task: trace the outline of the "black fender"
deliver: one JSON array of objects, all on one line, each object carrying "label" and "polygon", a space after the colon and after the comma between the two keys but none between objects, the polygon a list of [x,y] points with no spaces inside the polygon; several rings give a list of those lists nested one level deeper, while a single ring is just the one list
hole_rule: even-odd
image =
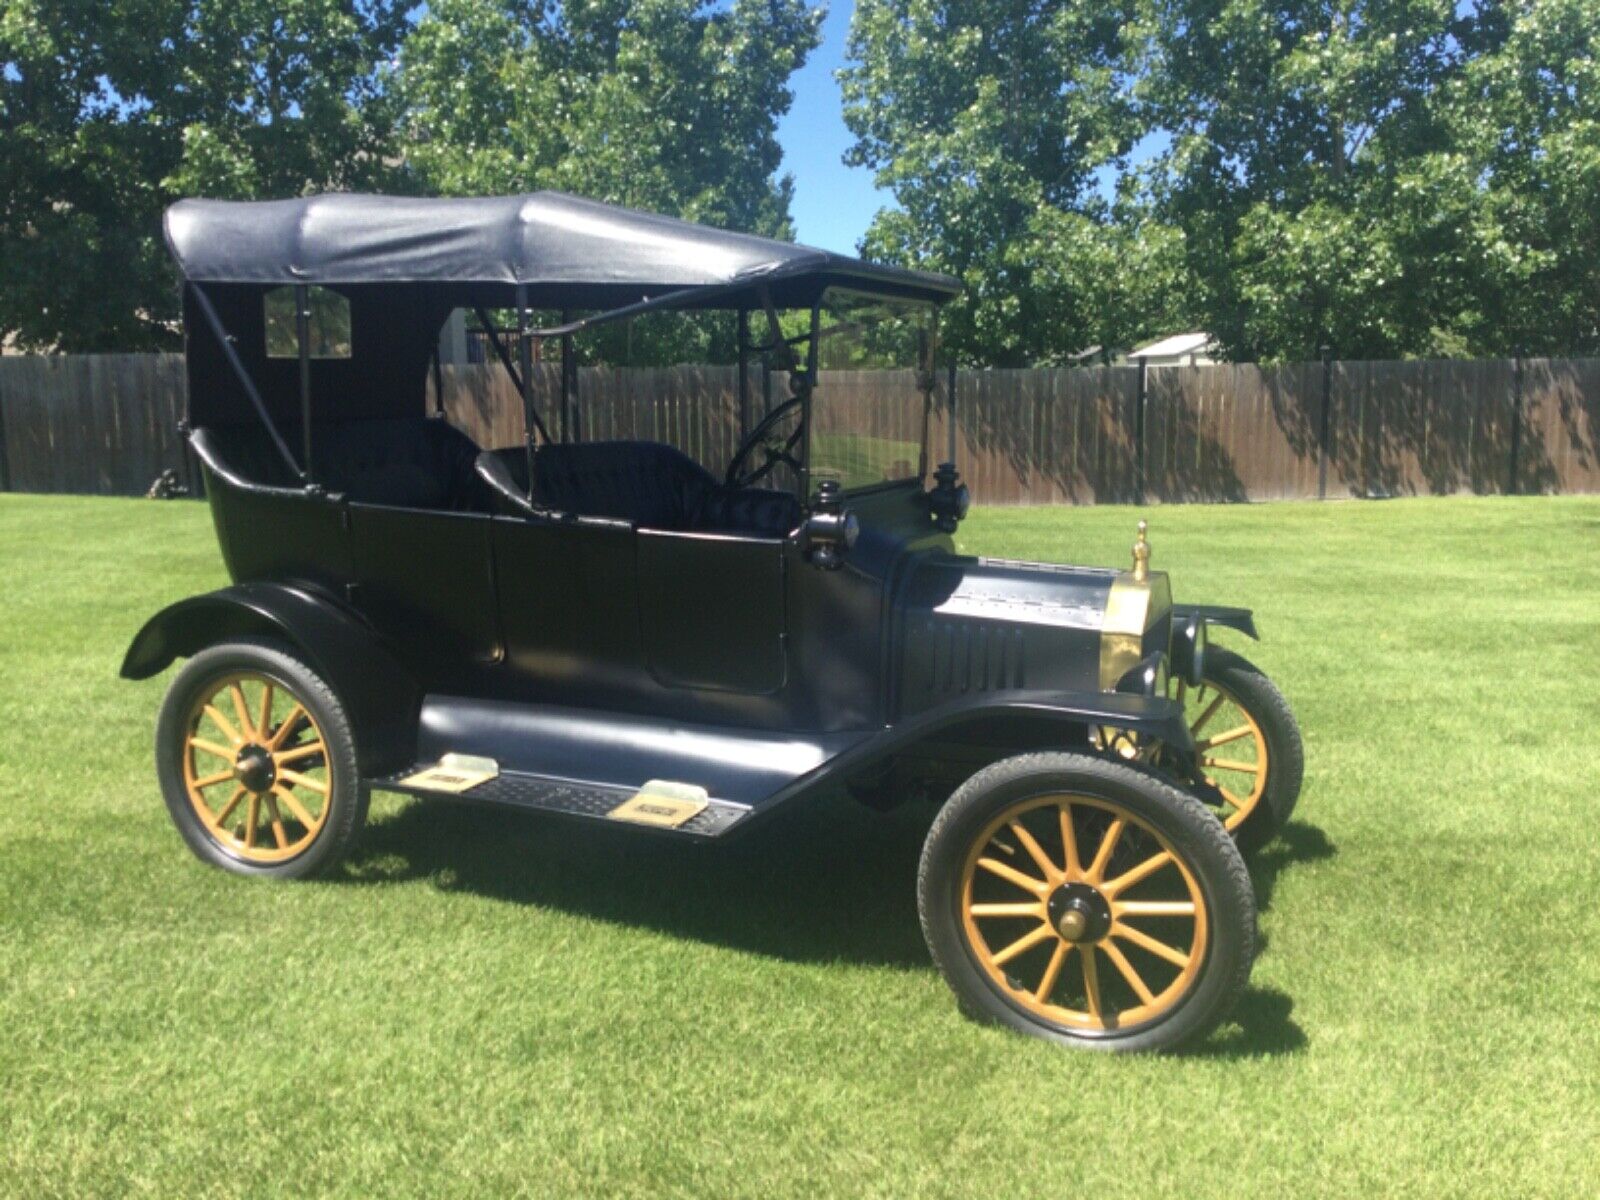
[{"label": "black fender", "polygon": [[363,775],[377,774],[411,763],[422,697],[421,689],[363,621],[325,596],[301,587],[274,583],[245,583],[179,601],[156,614],[138,632],[127,651],[120,674],[130,680],[146,679],[166,669],[176,658],[190,656],[213,645],[240,637],[263,637],[287,643],[329,684],[350,714]]},{"label": "black fender", "polygon": [[1193,754],[1193,740],[1180,702],[1166,697],[1124,693],[1011,691],[968,696],[925,710],[865,737],[780,789],[735,828],[739,831],[791,800],[850,782],[919,747],[979,739],[992,727],[1015,728],[1025,724],[1039,733],[1025,745],[1014,748],[1013,753],[1077,746],[1090,727],[1105,726],[1153,737],[1183,754]]},{"label": "black fender", "polygon": [[1192,616],[1207,625],[1217,625],[1237,630],[1256,640],[1260,640],[1251,610],[1237,607],[1208,605],[1174,605],[1172,611],[1174,627],[1180,627]]}]

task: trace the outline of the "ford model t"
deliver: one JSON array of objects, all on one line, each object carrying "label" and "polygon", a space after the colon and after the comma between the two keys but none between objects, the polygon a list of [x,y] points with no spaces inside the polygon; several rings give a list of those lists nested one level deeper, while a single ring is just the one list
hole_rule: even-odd
[{"label": "ford model t", "polygon": [[[165,223],[182,279],[189,396],[186,424],[232,585],[167,607],[133,639],[122,674],[145,679],[184,657],[157,723],[157,770],[170,815],[197,856],[239,874],[301,878],[327,869],[353,844],[372,788],[492,803],[706,843],[757,835],[774,810],[840,788],[883,806],[916,795],[938,801],[915,884],[931,954],[968,1012],[1068,1044],[1120,1049],[1166,1047],[1212,1026],[1245,983],[1257,939],[1251,887],[1237,844],[1258,845],[1286,818],[1301,784],[1300,738],[1279,692],[1245,660],[1208,642],[1214,626],[1255,634],[1246,610],[1176,605],[1141,529],[1126,571],[973,558],[953,549],[968,498],[952,461],[928,470],[930,419],[955,430],[934,361],[937,310],[957,289],[952,280],[554,195],[425,201],[343,195],[264,203],[180,202]],[[475,440],[445,416],[437,347],[470,313],[475,343],[521,405],[521,430]],[[666,384],[703,389],[693,406],[653,405],[643,428],[633,394]],[[710,411],[738,438],[708,434]]]}]

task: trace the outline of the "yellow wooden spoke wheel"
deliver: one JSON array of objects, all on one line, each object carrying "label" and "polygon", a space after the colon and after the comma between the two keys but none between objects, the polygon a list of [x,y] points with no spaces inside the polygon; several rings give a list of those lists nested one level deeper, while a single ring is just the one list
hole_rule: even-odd
[{"label": "yellow wooden spoke wheel", "polygon": [[925,933],[937,964],[970,1011],[1040,1037],[1109,1049],[1168,1048],[1212,1027],[1242,987],[1253,955],[1255,924],[1253,893],[1239,852],[1220,823],[1196,798],[1142,768],[1088,754],[1044,753],[1004,760],[981,771],[954,793],[936,820],[923,853],[919,899]]},{"label": "yellow wooden spoke wheel", "polygon": [[1171,695],[1182,703],[1195,745],[1198,793],[1214,810],[1229,831],[1248,849],[1263,844],[1288,820],[1298,798],[1303,774],[1303,749],[1297,724],[1285,698],[1262,672],[1244,658],[1218,647],[1207,649],[1201,684],[1191,686],[1178,679],[1169,684]]},{"label": "yellow wooden spoke wheel", "polygon": [[197,697],[190,715],[183,763],[185,788],[194,811],[211,835],[230,851],[250,861],[268,863],[286,860],[304,851],[320,833],[327,819],[332,780],[324,735],[302,701],[286,687],[259,673],[239,672],[221,677]]},{"label": "yellow wooden spoke wheel", "polygon": [[998,814],[975,842],[963,871],[961,905],[964,929],[973,954],[989,978],[1026,1009],[1058,1024],[1099,1032],[1138,1026],[1169,1011],[1191,986],[1205,958],[1208,936],[1207,903],[1185,860],[1149,824],[1114,802],[1086,796],[1057,795],[1026,800]]},{"label": "yellow wooden spoke wheel", "polygon": [[349,723],[339,702],[318,675],[284,650],[264,643],[244,642],[214,646],[193,657],[174,681],[162,709],[157,735],[157,764],[169,810],[191,848],[205,860],[234,871],[296,876],[316,873],[341,854],[365,817],[365,803]]},{"label": "yellow wooden spoke wheel", "polygon": [[1271,756],[1265,734],[1257,720],[1232,692],[1220,683],[1208,679],[1191,688],[1179,680],[1173,686],[1175,698],[1183,703],[1202,776],[1223,799],[1219,816],[1230,831],[1238,828],[1255,812],[1265,793]]}]

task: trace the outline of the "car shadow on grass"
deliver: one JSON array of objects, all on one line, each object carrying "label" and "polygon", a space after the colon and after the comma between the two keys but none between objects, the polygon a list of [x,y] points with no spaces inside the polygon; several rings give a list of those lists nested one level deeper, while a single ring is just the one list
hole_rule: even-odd
[{"label": "car shadow on grass", "polygon": [[[916,912],[915,873],[930,814],[916,804],[881,815],[840,796],[781,811],[747,837],[723,844],[686,843],[601,824],[445,801],[413,800],[369,823],[358,849],[333,878],[355,886],[420,881],[509,903],[551,908],[795,962],[841,962],[931,971]],[[1294,1053],[1306,1045],[1306,1035],[1291,1018],[1293,1000],[1276,989],[1252,986],[1243,995],[1226,1025],[1184,1053],[1201,1058],[1237,1058]],[[1327,859],[1337,850],[1319,828],[1296,821],[1250,862],[1259,904],[1265,909],[1280,876],[1295,863]]]},{"label": "car shadow on grass", "polygon": [[1304,1031],[1292,1018],[1293,1000],[1283,992],[1270,987],[1248,986],[1221,1027],[1200,1041],[1180,1051],[1182,1057],[1198,1059],[1234,1059],[1281,1056],[1299,1052],[1307,1045],[1308,1039]]},{"label": "car shadow on grass", "polygon": [[1264,912],[1270,908],[1279,879],[1289,869],[1300,864],[1327,860],[1337,855],[1337,847],[1321,828],[1301,820],[1291,820],[1268,845],[1250,856],[1248,862],[1258,909]]},{"label": "car shadow on grass", "polygon": [[698,844],[599,823],[421,799],[370,822],[354,855],[334,878],[362,884],[425,879],[444,889],[469,892],[512,903],[547,907],[794,961],[842,961],[930,969],[916,910],[916,869],[930,814],[913,806],[880,815],[841,796],[775,813],[763,827],[725,844]]},{"label": "car shadow on grass", "polygon": [[[1246,988],[1226,1022],[1211,1035],[1182,1052],[1186,1057],[1231,1059],[1291,1054],[1304,1049],[1308,1040],[1304,1030],[1292,1019],[1293,999],[1275,988],[1253,985]],[[1270,907],[1277,884],[1284,873],[1297,864],[1327,860],[1337,854],[1337,848],[1320,828],[1304,821],[1291,821],[1270,844],[1253,854],[1248,861],[1259,912],[1265,912]],[[1265,932],[1258,942],[1258,956],[1268,951]]]}]

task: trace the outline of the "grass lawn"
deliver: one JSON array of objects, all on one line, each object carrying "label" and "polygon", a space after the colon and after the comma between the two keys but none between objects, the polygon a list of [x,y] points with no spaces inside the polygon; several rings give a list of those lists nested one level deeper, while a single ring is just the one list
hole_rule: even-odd
[{"label": "grass lawn", "polygon": [[[1302,719],[1309,761],[1299,820],[1254,865],[1267,944],[1236,1020],[1183,1058],[1078,1055],[967,1022],[930,966],[914,918],[914,870],[926,811],[879,817],[842,803],[779,819],[762,837],[706,855],[522,817],[379,796],[364,843],[338,878],[313,884],[253,883],[200,866],[170,826],[155,785],[150,737],[165,678],[129,685],[115,672],[138,623],[164,603],[224,582],[206,510],[197,504],[0,496],[0,1195],[146,1195],[1077,1196],[1593,1195],[1600,1161],[1600,699],[1600,499],[1476,499],[1149,509],[1156,566],[1172,570],[1179,598],[1254,605],[1266,641],[1245,650],[1281,683]],[[1121,565],[1133,534],[1133,509],[979,511],[961,531],[969,551]]]}]

